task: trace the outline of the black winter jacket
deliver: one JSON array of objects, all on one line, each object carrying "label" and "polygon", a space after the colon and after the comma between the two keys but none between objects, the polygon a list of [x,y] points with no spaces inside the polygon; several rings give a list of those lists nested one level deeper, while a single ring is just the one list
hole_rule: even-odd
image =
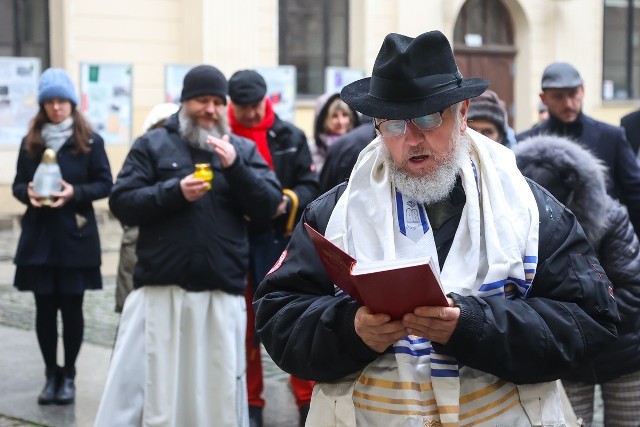
[{"label": "black winter jacket", "polygon": [[[282,120],[276,115],[272,126],[267,133],[267,140],[273,163],[275,173],[283,189],[287,188],[292,190],[298,197],[298,209],[296,213],[296,222],[300,217],[305,207],[319,195],[318,177],[313,162],[306,137],[302,130],[287,122]],[[263,231],[267,228],[274,229],[278,235],[283,233],[288,215],[284,215],[268,224],[251,224],[251,233]]]},{"label": "black winter jacket", "polygon": [[[157,285],[177,285],[192,291],[219,289],[232,294],[243,294],[248,266],[248,237],[246,217],[256,221],[265,221],[271,218],[281,200],[281,189],[275,176],[258,152],[254,142],[234,136],[230,140],[238,154],[232,165],[224,170],[218,156],[212,153],[189,148],[178,134],[178,115],[173,114],[163,128],[150,131],[136,140],[115,183],[109,201],[110,209],[123,224],[141,227],[136,252],[138,259],[134,272],[134,286]],[[210,192],[194,202],[187,201],[181,191],[180,180],[194,171],[194,163],[204,160],[211,162],[214,175]]]},{"label": "black winter jacket", "polygon": [[590,383],[602,383],[640,370],[640,283],[640,244],[624,207],[606,193],[605,183],[606,171],[595,156],[577,144],[558,137],[537,136],[514,147],[518,166],[524,175],[543,185],[565,202],[579,221],[596,252],[605,271],[613,286],[613,292],[622,321],[617,325],[619,339],[607,346],[592,360],[565,375],[564,379]]},{"label": "black winter jacket", "polygon": [[640,110],[637,110],[626,115],[622,117],[620,122],[621,126],[625,129],[626,137],[631,145],[633,152],[637,155],[640,150]]},{"label": "black winter jacket", "polygon": [[607,184],[609,194],[627,206],[632,223],[637,234],[640,235],[640,166],[632,149],[625,137],[625,133],[622,128],[610,125],[593,119],[581,113],[575,122],[566,124],[552,117],[528,130],[517,135],[517,140],[521,141],[529,137],[540,135],[557,135],[571,138],[593,153],[597,157],[603,161],[608,168],[609,178]]},{"label": "black winter jacket", "polygon": [[349,177],[360,153],[375,137],[374,127],[371,118],[363,118],[363,123],[354,129],[337,139],[329,146],[325,162],[320,174],[320,188],[322,193],[347,180]]},{"label": "black winter jacket", "polygon": [[[596,352],[615,338],[618,314],[614,300],[609,295],[610,285],[575,217],[543,189],[529,182],[540,211],[538,269],[527,299],[510,300],[450,294],[461,311],[456,329],[447,345],[433,344],[437,351],[456,357],[460,363],[515,383],[537,383],[558,379],[565,371]],[[359,303],[345,295],[335,296],[334,286],[328,278],[302,223],[306,221],[323,234],[334,207],[347,185],[341,184],[309,205],[295,231],[281,263],[263,281],[255,294],[256,326],[263,343],[276,364],[286,371],[301,378],[319,381],[332,381],[361,370],[380,355],[365,344],[355,332],[354,319]]]}]

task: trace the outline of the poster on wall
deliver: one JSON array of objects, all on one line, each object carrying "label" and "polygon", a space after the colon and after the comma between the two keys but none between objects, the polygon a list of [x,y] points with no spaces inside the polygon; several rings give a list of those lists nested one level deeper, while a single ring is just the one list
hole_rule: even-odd
[{"label": "poster on wall", "polygon": [[259,67],[254,69],[265,79],[267,86],[267,95],[271,100],[275,111],[281,119],[288,121],[294,121],[296,88],[296,66],[288,65],[274,67]]},{"label": "poster on wall", "polygon": [[40,59],[28,57],[0,57],[0,145],[7,146],[19,146],[28,129],[29,124],[39,109],[38,98],[38,81],[41,71]]},{"label": "poster on wall", "polygon": [[189,70],[194,67],[194,65],[174,64],[169,64],[165,66],[165,102],[179,104],[182,90],[184,77]]},{"label": "poster on wall", "polygon": [[339,93],[344,86],[355,81],[365,77],[365,71],[361,69],[346,67],[341,67],[331,66],[325,68],[325,93]]},{"label": "poster on wall", "polygon": [[80,89],[81,97],[81,110],[94,129],[104,140],[106,144],[130,144],[131,140],[132,112],[132,64],[96,63],[81,63]]}]

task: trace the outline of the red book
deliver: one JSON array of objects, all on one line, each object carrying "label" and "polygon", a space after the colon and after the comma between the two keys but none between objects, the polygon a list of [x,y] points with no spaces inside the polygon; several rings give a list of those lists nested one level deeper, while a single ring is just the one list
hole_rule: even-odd
[{"label": "red book", "polygon": [[373,313],[385,313],[390,315],[393,320],[401,319],[404,314],[412,312],[415,308],[423,306],[449,306],[431,257],[388,260],[367,264],[359,263],[352,257],[327,239],[305,222],[308,234],[315,247],[327,274],[334,284],[363,305],[367,306]]}]

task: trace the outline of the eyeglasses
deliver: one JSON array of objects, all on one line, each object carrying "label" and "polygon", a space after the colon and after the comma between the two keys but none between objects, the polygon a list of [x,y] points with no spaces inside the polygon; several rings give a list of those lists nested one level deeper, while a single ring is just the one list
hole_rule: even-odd
[{"label": "eyeglasses", "polygon": [[419,129],[425,131],[434,129],[438,127],[442,124],[442,114],[444,110],[420,117],[410,119],[390,120],[384,120],[375,123],[375,128],[381,133],[383,137],[390,138],[403,136],[406,132],[408,122],[412,123]]}]

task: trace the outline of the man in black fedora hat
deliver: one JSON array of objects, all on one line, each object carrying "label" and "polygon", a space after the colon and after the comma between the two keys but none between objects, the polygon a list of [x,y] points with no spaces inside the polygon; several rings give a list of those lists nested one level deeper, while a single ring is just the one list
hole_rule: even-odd
[{"label": "man in black fedora hat", "polygon": [[[565,422],[555,380],[615,338],[618,315],[610,284],[574,216],[538,186],[522,177],[510,150],[467,128],[468,100],[483,93],[489,84],[486,80],[461,76],[446,37],[436,30],[413,38],[391,33],[385,39],[374,64],[372,76],[346,86],[340,96],[355,109],[374,118],[377,137],[362,151],[347,183],[339,185],[309,205],[294,232],[288,247],[258,288],[254,302],[257,329],[268,352],[279,366],[296,376],[316,380],[307,425],[417,426],[430,425],[561,425]],[[303,223],[308,224],[356,260],[355,269],[362,265],[379,266],[383,263],[407,264],[431,258],[446,295],[447,306],[421,306],[393,318],[383,310],[373,311],[335,286],[323,266],[332,260],[316,251]]]}]

